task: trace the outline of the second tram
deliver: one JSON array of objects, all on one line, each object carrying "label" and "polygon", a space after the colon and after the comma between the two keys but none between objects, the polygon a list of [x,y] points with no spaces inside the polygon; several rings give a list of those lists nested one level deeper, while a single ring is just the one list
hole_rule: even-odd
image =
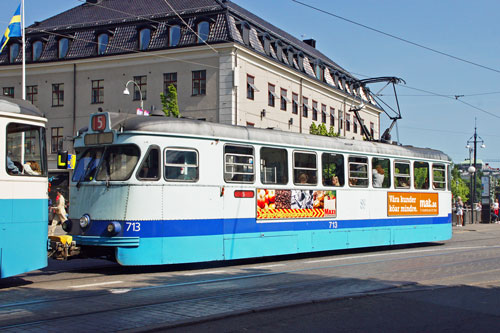
[{"label": "second tram", "polygon": [[48,189],[47,172],[47,162],[45,140],[45,128],[46,120],[37,108],[27,102],[10,98],[0,97],[0,228],[0,278],[8,277],[47,266],[48,201],[47,194]]},{"label": "second tram", "polygon": [[192,120],[160,117],[130,116],[108,113],[98,113],[91,116],[88,129],[80,133],[75,140],[77,163],[72,179],[70,219],[62,226],[73,238],[80,252],[88,256],[107,256],[123,265],[152,265],[224,260],[351,248],[440,241],[451,239],[450,158],[441,151],[374,142],[351,140],[218,124]]}]

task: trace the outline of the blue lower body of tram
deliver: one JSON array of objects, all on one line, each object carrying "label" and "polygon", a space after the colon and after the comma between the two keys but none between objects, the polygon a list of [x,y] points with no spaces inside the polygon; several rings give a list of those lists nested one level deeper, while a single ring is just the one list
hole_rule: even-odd
[{"label": "blue lower body of tram", "polygon": [[42,268],[47,266],[47,243],[48,221],[48,199],[0,199],[0,278],[3,278]]},{"label": "blue lower body of tram", "polygon": [[[354,248],[416,243],[441,241],[450,239],[452,235],[451,214],[447,216],[353,220],[318,220],[283,222],[270,222],[258,223],[255,218],[237,219],[126,221],[125,222],[94,220],[83,235],[75,235],[74,239],[79,246],[93,249],[98,253],[103,253],[99,248],[113,250],[116,261],[123,265],[150,265],[184,263],[236,259]],[[107,227],[110,223],[120,224],[120,231],[113,235],[108,234]],[[78,225],[78,221],[73,221],[73,226]]]}]

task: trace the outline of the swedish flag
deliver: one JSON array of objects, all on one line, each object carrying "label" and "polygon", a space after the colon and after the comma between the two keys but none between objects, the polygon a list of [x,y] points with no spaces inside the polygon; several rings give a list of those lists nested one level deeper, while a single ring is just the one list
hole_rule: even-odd
[{"label": "swedish flag", "polygon": [[20,37],[22,36],[21,27],[21,16],[20,12],[21,8],[21,4],[19,6],[14,14],[4,34],[0,43],[1,47],[0,52],[1,53],[8,42],[10,37]]}]

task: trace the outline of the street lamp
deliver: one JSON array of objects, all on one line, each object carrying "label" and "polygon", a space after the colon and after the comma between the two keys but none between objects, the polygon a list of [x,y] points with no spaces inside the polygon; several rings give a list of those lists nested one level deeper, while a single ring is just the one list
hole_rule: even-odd
[{"label": "street lamp", "polygon": [[140,107],[142,111],[144,109],[143,105],[143,101],[142,94],[140,87],[134,80],[130,80],[125,84],[125,88],[123,92],[124,95],[130,95],[130,92],[127,87],[130,83],[132,83],[137,87],[140,97]]},{"label": "street lamp", "polygon": [[[467,146],[465,147],[469,149],[469,161],[471,164],[471,152],[474,151],[474,161],[472,165],[468,169],[469,174],[470,172],[471,178],[471,187],[472,185],[470,202],[471,210],[471,224],[475,223],[474,222],[474,203],[476,183],[476,171],[477,167],[476,163],[477,159],[477,142],[481,143],[481,148],[485,148],[486,146],[483,139],[477,135],[477,131],[476,120],[475,121],[475,127],[473,136],[467,141]],[[475,144],[471,147],[471,143]]]}]

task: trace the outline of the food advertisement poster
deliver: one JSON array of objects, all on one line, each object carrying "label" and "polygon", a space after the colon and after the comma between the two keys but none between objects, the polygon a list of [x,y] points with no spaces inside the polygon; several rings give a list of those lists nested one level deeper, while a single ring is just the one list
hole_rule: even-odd
[{"label": "food advertisement poster", "polygon": [[336,217],[336,191],[291,190],[281,190],[257,189],[257,219],[263,220],[268,219],[284,219],[309,218]]},{"label": "food advertisement poster", "polygon": [[388,216],[407,216],[416,215],[414,216],[423,215],[438,215],[439,212],[438,193],[420,193],[398,192],[388,192],[387,211]]}]

